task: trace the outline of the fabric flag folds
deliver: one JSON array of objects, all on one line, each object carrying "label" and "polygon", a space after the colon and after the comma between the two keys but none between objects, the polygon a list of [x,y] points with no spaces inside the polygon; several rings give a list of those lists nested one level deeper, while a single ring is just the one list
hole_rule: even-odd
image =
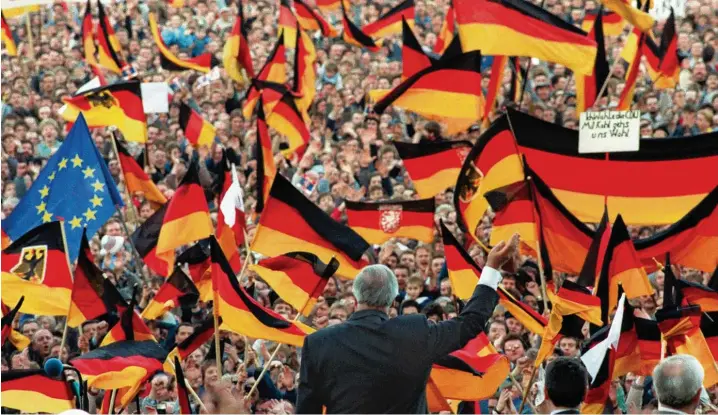
[{"label": "fabric flag folds", "polygon": [[141,314],[142,318],[149,320],[154,320],[160,317],[166,312],[181,305],[186,304],[193,305],[199,299],[199,293],[193,282],[189,278],[180,268],[175,268],[173,274],[166,280],[145,308]]},{"label": "fabric flag folds", "polygon": [[208,146],[214,142],[215,136],[215,129],[213,125],[202,117],[200,113],[192,108],[186,103],[182,102],[180,106],[179,117],[179,125],[188,141],[195,147]]},{"label": "fabric flag folds", "polygon": [[145,199],[150,202],[154,209],[156,209],[165,204],[167,200],[147,174],[142,167],[131,155],[124,145],[118,140],[114,138],[118,154],[118,158],[121,166],[125,184],[129,193],[134,195],[136,192],[141,192]]},{"label": "fabric flag folds", "polygon": [[395,141],[394,144],[420,198],[428,198],[433,197],[449,188],[453,187],[456,183],[462,164],[471,149],[471,143],[467,141],[436,142],[416,144]]},{"label": "fabric flag folds", "polygon": [[14,39],[12,31],[5,18],[4,14],[2,14],[1,17],[2,41],[9,56],[17,56],[17,46]]},{"label": "fabric flag folds", "polygon": [[415,23],[415,7],[414,0],[404,0],[391,9],[375,21],[364,26],[362,30],[367,35],[375,39],[382,39],[392,35],[401,33],[402,29],[402,20],[406,19],[412,30]]},{"label": "fabric flag folds", "polygon": [[211,69],[219,63],[212,53],[206,52],[194,58],[181,58],[175,55],[167,46],[162,39],[154,13],[149,13],[149,21],[150,29],[155,43],[160,51],[160,61],[162,68],[171,71],[177,71],[194,70],[205,73],[209,73]]},{"label": "fabric flag folds", "polygon": [[433,241],[435,225],[434,218],[435,202],[433,198],[428,199],[405,201],[392,201],[375,203],[346,201],[347,224],[370,244],[379,245],[394,237],[401,238],[409,238],[428,243]]},{"label": "fabric flag folds", "polygon": [[1,398],[3,407],[20,411],[24,413],[61,413],[75,408],[76,401],[69,384],[61,379],[54,379],[48,376],[43,369],[28,369],[24,370],[2,371],[2,389]]},{"label": "fabric flag folds", "polygon": [[245,22],[243,12],[243,5],[241,1],[237,2],[238,13],[233,27],[225,43],[223,51],[223,64],[225,71],[230,78],[236,82],[243,84],[246,80],[242,72],[242,68],[246,73],[249,78],[254,77],[254,71],[247,36],[248,29]]}]

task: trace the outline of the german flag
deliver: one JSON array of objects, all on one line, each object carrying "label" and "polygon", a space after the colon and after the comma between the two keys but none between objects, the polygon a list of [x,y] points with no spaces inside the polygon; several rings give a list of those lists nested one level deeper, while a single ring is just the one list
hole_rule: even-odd
[{"label": "german flag", "polygon": [[511,76],[510,86],[508,95],[510,100],[517,103],[521,100],[521,96],[523,91],[523,81],[526,77],[526,69],[522,68],[518,57],[512,56],[514,57],[510,57],[510,66],[512,71]]},{"label": "german flag", "polygon": [[597,46],[597,52],[595,56],[595,62],[593,70],[589,75],[576,76],[576,112],[579,114],[593,107],[595,102],[600,98],[598,95],[605,82],[609,75],[609,65],[606,56],[606,51],[604,39],[604,31],[603,16],[599,13],[603,10],[601,5],[596,21],[591,30],[588,36],[596,42]]},{"label": "german flag", "polygon": [[338,261],[333,258],[328,265],[323,263],[316,255],[304,252],[291,252],[286,254],[261,260],[259,263],[250,265],[249,269],[256,272],[280,297],[305,316],[310,314],[318,298],[322,294],[328,280],[336,271],[339,265]]},{"label": "german flag", "polygon": [[608,219],[608,212],[604,210],[604,214],[595,232],[585,260],[581,269],[577,283],[584,287],[597,287],[601,272],[602,267],[604,263],[604,256],[607,250],[609,241],[611,234]]},{"label": "german flag", "polygon": [[174,262],[169,262],[164,258],[159,257],[156,250],[158,240],[164,219],[169,204],[166,204],[161,207],[138,228],[135,231],[132,236],[133,243],[136,248],[138,253],[150,270],[159,275],[165,277],[169,276]]},{"label": "german flag", "polygon": [[191,409],[189,395],[185,378],[180,363],[180,361],[175,355],[174,360],[174,365],[176,377],[177,391],[177,396],[180,408],[179,409],[179,414],[191,414],[193,413]]},{"label": "german flag", "polygon": [[[265,88],[270,87],[277,91],[276,102],[280,99],[286,89],[282,86],[287,82],[286,69],[286,49],[284,41],[284,33],[280,32],[279,37],[272,52],[268,57],[264,65],[252,83],[247,92],[245,98],[245,103],[243,107],[243,114],[245,118],[250,119],[253,112],[258,98],[263,92]],[[269,103],[265,96],[265,106]]]},{"label": "german flag", "polygon": [[475,231],[488,206],[488,202],[483,196],[488,192],[521,181],[525,179],[522,161],[516,149],[515,141],[506,116],[495,121],[482,135],[464,159],[456,184],[454,195],[454,202],[459,218],[458,222],[462,229],[476,239]]},{"label": "german flag", "polygon": [[208,146],[214,142],[215,138],[215,128],[211,123],[203,119],[203,117],[199,113],[183,102],[180,107],[179,118],[179,125],[188,141],[195,147]]},{"label": "german flag", "polygon": [[504,55],[493,56],[493,61],[491,67],[491,72],[483,114],[484,125],[488,125],[490,119],[490,115],[495,111],[496,101],[499,91],[503,83],[504,70],[509,60],[509,57]]},{"label": "german flag", "polygon": [[[488,150],[489,142],[501,136],[488,136],[496,129],[490,128],[478,141],[476,146],[484,149],[479,154],[492,162],[480,170],[488,177],[487,171],[506,162],[507,155],[519,159],[516,153],[520,152],[556,195],[563,205],[580,220],[587,223],[598,223],[607,204],[609,212],[620,212],[629,225],[646,225],[673,224],[684,216],[718,185],[718,151],[713,134],[699,135],[680,145],[674,140],[643,139],[640,144],[640,150],[636,152],[612,154],[608,162],[602,154],[579,154],[577,150],[578,132],[543,121],[509,108],[506,115],[493,124],[508,126],[506,118],[510,117],[518,149],[510,142],[509,146],[500,147],[505,153],[500,153],[496,149]],[[555,165],[563,165],[575,172],[571,180],[556,172]],[[694,173],[697,169],[711,173],[697,177]],[[508,177],[504,184],[521,180]],[[546,136],[556,137],[552,140],[540,140]],[[515,170],[523,178],[523,173],[520,168]]]},{"label": "german flag", "polygon": [[166,312],[183,304],[192,304],[196,303],[199,297],[199,292],[192,281],[189,278],[180,268],[175,268],[174,272],[163,284],[143,311],[141,316],[145,319],[150,320],[154,320],[160,317]]},{"label": "german flag", "polygon": [[292,92],[287,92],[282,97],[274,106],[272,110],[266,117],[266,123],[286,138],[288,142],[288,147],[282,150],[282,154],[289,156],[296,150],[309,142],[310,138],[310,133],[304,119],[303,115],[295,103]]},{"label": "german flag", "polygon": [[296,42],[298,21],[294,13],[288,0],[280,0],[279,17],[279,29],[282,33],[286,48],[291,48],[295,46]]},{"label": "german flag", "polygon": [[627,24],[623,17],[617,13],[610,11],[595,9],[593,10],[586,10],[586,12],[581,27],[583,31],[590,33],[595,23],[599,17],[602,19],[604,35],[611,36],[618,36],[622,34]]},{"label": "german flag", "polygon": [[[619,213],[612,228],[607,250],[604,256],[604,268],[608,273],[611,286],[611,290],[609,304],[617,304],[618,298],[617,287],[619,283],[625,291],[628,298],[631,299],[652,295],[654,291],[643,268],[639,259],[627,228],[621,215]],[[612,294],[615,288],[617,294]]]},{"label": "german flag", "polygon": [[656,312],[656,319],[666,345],[666,355],[687,354],[694,356],[702,365],[705,371],[703,386],[708,387],[718,383],[718,367],[704,336],[700,329],[702,313],[700,306],[677,307],[665,303],[663,307]]},{"label": "german flag", "polygon": [[160,52],[160,62],[163,69],[170,71],[175,71],[196,70],[205,73],[209,73],[211,69],[219,63],[212,53],[207,52],[193,58],[183,59],[173,54],[171,50],[167,47],[161,37],[154,13],[150,13],[149,16],[150,29],[154,40]]},{"label": "german flag", "polygon": [[316,71],[315,67],[316,55],[316,50],[312,41],[306,33],[297,25],[296,30],[298,34],[296,38],[293,93],[297,96],[294,100],[298,108],[302,113],[305,119],[309,121],[308,112],[316,94]]},{"label": "german flag", "polygon": [[366,49],[372,52],[378,52],[381,47],[381,42],[376,42],[368,35],[355,25],[348,16],[344,4],[344,0],[341,1],[342,17],[342,22],[343,30],[342,37],[345,42],[357,47]]},{"label": "german flag", "polygon": [[521,246],[524,253],[535,255],[538,238],[537,233],[536,214],[534,210],[534,205],[531,195],[530,185],[528,181],[521,181],[487,192],[485,196],[495,215],[493,219],[490,244],[494,245],[502,241],[508,241],[514,233],[519,233],[521,237]]},{"label": "german flag", "polygon": [[635,94],[635,88],[640,69],[641,62],[641,58],[643,54],[643,44],[645,35],[641,34],[638,39],[638,46],[634,55],[629,63],[629,67],[626,73],[626,76],[624,88],[621,93],[618,104],[618,110],[623,111],[631,110],[630,109],[633,103],[633,99]]},{"label": "german flag", "polygon": [[75,408],[76,401],[68,383],[61,379],[54,379],[45,374],[44,369],[30,369],[28,370],[11,370],[2,372],[2,406],[27,413],[61,413]]},{"label": "german flag", "polygon": [[13,309],[11,310],[2,302],[2,317],[1,321],[2,331],[1,338],[3,344],[7,338],[15,331],[13,328],[13,322],[24,300],[24,296],[19,298],[20,299]]},{"label": "german flag", "polygon": [[140,192],[146,200],[150,202],[155,210],[167,202],[165,197],[145,172],[142,167],[119,140],[114,138],[118,155],[118,159],[121,166],[124,179],[128,191],[131,195]]},{"label": "german flag", "polygon": [[9,247],[2,251],[1,259],[2,277],[2,302],[9,304],[17,304],[24,295],[21,312],[27,314],[52,315],[66,315],[70,306],[73,281],[68,258],[62,222],[51,222],[39,226],[31,230],[12,243]]},{"label": "german flag", "polygon": [[462,165],[471,148],[471,143],[467,141],[447,141],[416,144],[397,141],[393,143],[398,152],[411,179],[415,190],[420,198],[430,198],[451,188],[455,185]]},{"label": "german flag", "polygon": [[123,340],[98,348],[71,360],[71,364],[78,369],[90,387],[108,390],[135,386],[142,383],[155,372],[163,369],[163,363],[167,356],[167,351],[154,341],[150,340],[141,341]]},{"label": "german flag", "polygon": [[432,66],[416,73],[385,94],[384,90],[376,90],[369,92],[373,98],[380,98],[373,108],[376,113],[381,114],[390,106],[399,107],[419,114],[427,118],[441,121],[447,124],[450,134],[466,129],[478,119],[481,119],[484,107],[484,99],[481,84],[481,51],[472,52],[443,57]]},{"label": "german flag", "polygon": [[654,259],[665,258],[666,254],[670,254],[671,259],[674,263],[697,269],[706,272],[712,272],[718,265],[718,185],[704,199],[682,218],[666,229],[650,237],[635,242],[636,249],[643,265],[647,272],[653,272],[657,266]]},{"label": "german flag", "polygon": [[304,30],[311,31],[315,31],[319,30],[324,37],[331,38],[338,36],[337,30],[332,26],[316,11],[311,8],[302,0],[294,0],[294,6],[296,13],[296,18],[299,24]]},{"label": "german flag", "polygon": [[241,263],[238,248],[245,243],[246,225],[242,191],[235,167],[240,164],[240,159],[232,148],[228,148],[223,151],[223,157],[221,162],[222,170],[219,179],[221,191],[219,197],[220,204],[217,219],[217,229],[215,234],[225,255],[228,259],[234,271],[239,272],[241,268]]},{"label": "german flag", "polygon": [[316,4],[319,9],[324,12],[338,11],[342,5],[340,0],[316,0]]},{"label": "german flag", "polygon": [[380,202],[376,203],[345,201],[348,225],[370,244],[380,245],[392,238],[407,238],[429,243],[433,241],[435,224],[434,219],[435,202],[433,198],[420,200]]},{"label": "german flag", "polygon": [[703,335],[714,359],[714,360],[718,360],[717,355],[718,357],[718,324],[715,323],[718,321],[718,313],[715,312],[711,313],[707,313],[703,312],[705,313],[701,317],[701,323],[700,328]]},{"label": "german flag", "polygon": [[210,238],[212,257],[212,276],[214,296],[214,312],[223,319],[222,327],[237,333],[253,338],[259,338],[297,346],[302,345],[306,335],[315,331],[302,323],[296,321],[290,322],[273,311],[262,306],[251,297],[239,283],[226,259],[219,249],[215,240]]},{"label": "german flag", "polygon": [[257,138],[255,146],[255,160],[257,160],[256,180],[258,186],[255,209],[256,213],[261,213],[264,208],[265,200],[268,196],[275,176],[277,175],[277,171],[273,156],[271,137],[269,133],[265,118],[262,99],[261,96],[256,108],[257,120]]},{"label": "german flag", "polygon": [[629,0],[608,0],[601,3],[607,8],[613,11],[633,26],[645,33],[649,32],[652,28],[655,21],[648,13],[631,6]]},{"label": "german flag", "polygon": [[640,354],[640,369],[633,373],[643,376],[650,376],[655,367],[661,359],[661,332],[655,320],[645,319],[634,317],[634,321],[638,346]]},{"label": "german flag", "polygon": [[701,284],[683,280],[676,280],[678,290],[680,290],[684,304],[697,305],[701,306],[701,311],[706,312],[718,312],[718,291],[707,286]]},{"label": "german flag", "polygon": [[122,75],[122,69],[126,64],[122,58],[121,53],[121,47],[108,18],[105,13],[103,4],[97,3],[99,24],[96,28],[97,50],[98,57],[96,62],[101,66],[119,75]]},{"label": "german flag", "polygon": [[225,71],[230,78],[236,82],[242,84],[247,80],[241,71],[243,68],[249,78],[254,77],[254,72],[249,45],[247,39],[247,29],[243,14],[243,8],[241,0],[237,1],[238,13],[233,27],[228,37],[223,50],[223,64]]},{"label": "german flag", "polygon": [[1,18],[2,40],[5,45],[6,51],[9,56],[17,56],[17,47],[13,36],[12,31],[5,18],[4,14],[2,14]]},{"label": "german flag", "polygon": [[208,302],[212,300],[211,272],[211,260],[209,250],[209,240],[205,239],[196,243],[184,251],[177,257],[176,262],[179,266],[187,264],[189,275],[200,294],[200,300],[204,302]]},{"label": "german flag", "polygon": [[83,234],[80,251],[78,257],[74,275],[74,284],[72,290],[71,304],[67,324],[71,327],[77,327],[87,320],[91,320],[114,313],[119,306],[126,306],[126,302],[113,284],[105,278],[102,272],[93,261],[87,240],[86,234]]},{"label": "german flag", "polygon": [[62,98],[65,105],[62,115],[64,120],[74,122],[81,113],[84,117],[89,128],[116,126],[127,141],[144,143],[147,139],[147,122],[142,101],[140,82],[134,79],[133,81],[119,82],[96,88],[68,98]]},{"label": "german flag", "polygon": [[401,33],[403,20],[407,21],[412,30],[415,23],[415,4],[414,0],[404,0],[373,22],[368,24],[363,27],[363,32],[374,39],[382,39],[392,35]]},{"label": "german flag", "polygon": [[[612,381],[616,358],[616,351],[609,347],[605,351],[600,368],[589,384],[589,388],[583,401],[580,410],[581,413],[594,414],[603,414],[609,394]],[[587,353],[590,349],[584,348],[583,353]],[[595,343],[592,345],[595,347]]]},{"label": "german flag", "polygon": [[455,35],[456,18],[453,4],[453,0],[449,0],[449,7],[446,12],[445,18],[436,40],[433,51],[438,55],[442,55],[452,41]]},{"label": "german flag", "polygon": [[335,221],[310,201],[283,176],[277,174],[273,184],[251,246],[252,251],[268,256],[275,256],[294,251],[306,251],[314,254],[325,263],[335,257],[341,262],[337,275],[351,280],[367,263],[361,258],[370,245],[351,229]]},{"label": "german flag", "polygon": [[[172,361],[175,357],[179,357],[180,361],[184,360],[196,350],[209,341],[214,335],[215,328],[213,316],[208,316],[194,331],[191,335],[175,347],[169,354],[166,361]],[[217,323],[221,324],[221,320]]]},{"label": "german flag", "polygon": [[205,195],[199,180],[199,168],[194,160],[189,167],[174,195],[167,204],[167,208],[165,212],[156,245],[156,256],[165,261],[170,267],[175,261],[175,249],[182,246],[207,237],[214,232]]},{"label": "german flag", "polygon": [[486,55],[510,55],[534,57],[548,61],[562,64],[578,74],[587,75],[591,73],[597,50],[596,44],[586,33],[546,10],[532,3],[519,0],[454,0],[457,22],[463,51],[479,50]]},{"label": "german flag", "polygon": [[94,27],[90,1],[88,0],[83,17],[81,28],[81,36],[83,48],[84,58],[87,64],[93,66],[91,67],[96,68],[98,64],[97,59],[97,48],[94,37]]},{"label": "german flag", "polygon": [[645,47],[643,52],[647,59],[648,67],[648,72],[654,83],[655,88],[659,89],[674,88],[677,82],[680,72],[680,63],[678,55],[677,40],[677,35],[674,14],[672,10],[665,24],[661,35],[660,44],[657,48],[653,40],[649,37],[645,39],[644,44]]},{"label": "german flag", "polygon": [[426,54],[415,36],[413,30],[404,18],[402,24],[402,80],[408,78],[424,69],[431,67],[435,61]]},{"label": "german flag", "polygon": [[534,334],[543,334],[548,322],[546,318],[541,315],[528,305],[516,299],[507,291],[503,287],[499,286],[497,292],[499,295],[499,304],[503,306],[505,310],[511,314],[515,318],[528,330]]},{"label": "german flag", "polygon": [[438,393],[446,399],[453,399],[469,401],[485,399],[493,395],[508,376],[510,369],[510,363],[506,357],[496,352],[485,333],[482,333],[461,349],[439,359],[432,367],[430,374],[430,380],[436,387]]},{"label": "german flag", "polygon": [[444,246],[444,250],[449,278],[451,283],[453,293],[459,298],[465,300],[471,297],[480,278],[481,270],[475,262],[469,255],[451,232],[441,220],[441,233]]},{"label": "german flag", "polygon": [[122,304],[117,307],[120,317],[119,321],[113,325],[109,331],[105,336],[100,346],[105,346],[119,341],[130,340],[134,341],[155,340],[151,331],[137,311],[135,311],[136,305],[136,301],[133,294],[133,298],[129,304]]},{"label": "german flag", "polygon": [[572,335],[576,332],[580,333],[585,320],[599,327],[603,324],[601,318],[601,303],[599,298],[591,295],[587,289],[566,279],[557,294],[551,296],[553,307],[550,317],[543,334],[540,348],[534,364],[537,368],[553,350],[558,341],[565,335]]}]

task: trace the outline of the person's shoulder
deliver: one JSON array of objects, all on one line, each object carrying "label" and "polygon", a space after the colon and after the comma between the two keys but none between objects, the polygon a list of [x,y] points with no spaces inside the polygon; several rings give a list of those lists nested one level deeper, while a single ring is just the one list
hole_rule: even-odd
[{"label": "person's shoulder", "polygon": [[344,323],[323,328],[316,331],[312,333],[307,336],[307,340],[313,342],[322,340],[330,337],[341,336],[343,332],[347,329],[348,325]]}]

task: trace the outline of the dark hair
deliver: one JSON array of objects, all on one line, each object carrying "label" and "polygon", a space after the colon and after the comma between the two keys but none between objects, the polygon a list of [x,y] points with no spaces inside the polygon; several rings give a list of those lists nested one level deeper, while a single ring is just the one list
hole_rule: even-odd
[{"label": "dark hair", "polygon": [[433,316],[438,316],[438,317],[440,321],[444,319],[444,311],[443,307],[439,304],[435,302],[432,303],[426,306],[422,312],[424,314],[428,317]]},{"label": "dark hair", "polygon": [[399,310],[399,314],[402,315],[404,314],[404,310],[409,307],[415,307],[419,312],[421,309],[419,305],[415,300],[405,300],[400,306]]},{"label": "dark hair", "polygon": [[524,349],[524,350],[528,350],[529,348],[527,343],[523,337],[517,334],[509,333],[508,332],[508,326],[507,328],[507,332],[508,334],[504,337],[502,342],[501,344],[501,348],[503,351],[505,343],[516,340],[520,341]]},{"label": "dark hair", "polygon": [[545,378],[546,392],[548,397],[556,407],[577,408],[581,403],[585,397],[588,386],[588,374],[585,368],[579,359],[564,357],[558,357],[547,365]]}]

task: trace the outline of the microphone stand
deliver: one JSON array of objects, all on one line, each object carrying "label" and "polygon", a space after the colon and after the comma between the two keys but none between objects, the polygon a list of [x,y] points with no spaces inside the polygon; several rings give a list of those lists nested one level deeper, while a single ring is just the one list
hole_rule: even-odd
[{"label": "microphone stand", "polygon": [[65,370],[69,370],[75,373],[77,377],[79,386],[79,396],[77,396],[77,401],[78,409],[85,410],[89,409],[89,401],[87,398],[87,387],[86,382],[84,382],[80,371],[73,366],[68,364],[63,364],[63,368],[62,377],[66,382]]}]

